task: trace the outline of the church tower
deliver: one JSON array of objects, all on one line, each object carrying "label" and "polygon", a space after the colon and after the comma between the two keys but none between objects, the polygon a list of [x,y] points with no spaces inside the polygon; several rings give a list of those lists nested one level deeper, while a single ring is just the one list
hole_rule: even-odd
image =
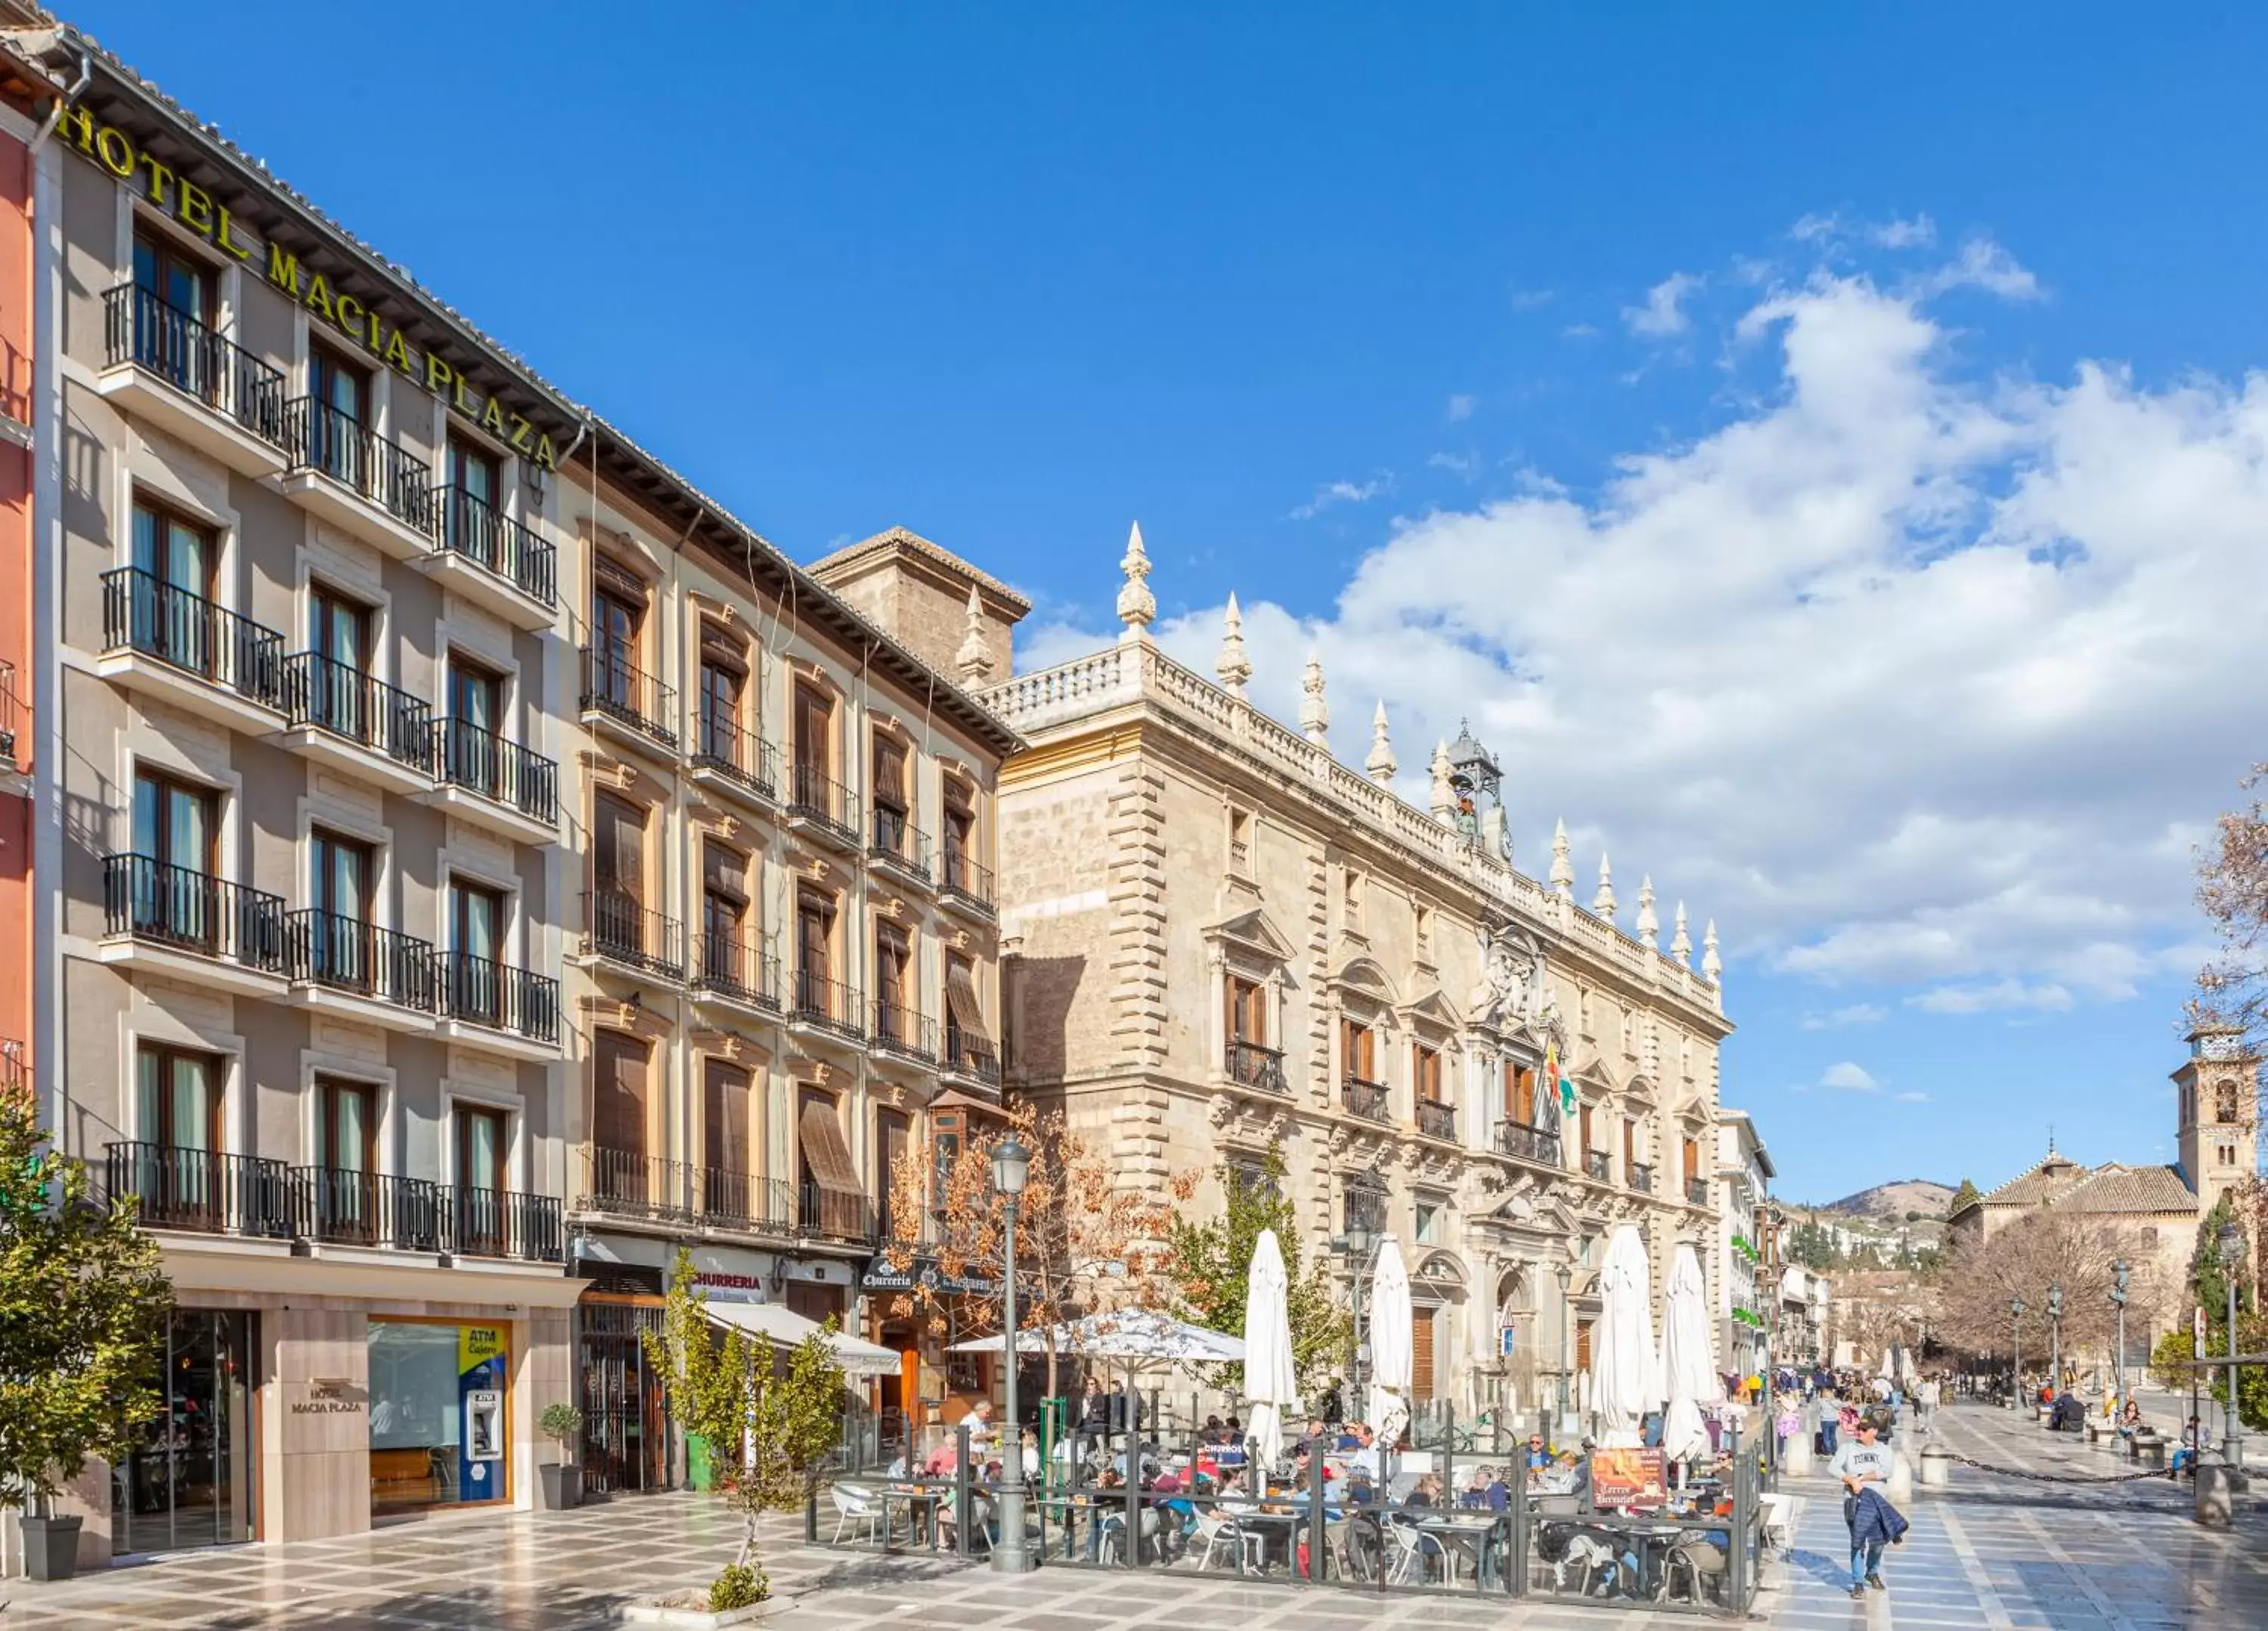
[{"label": "church tower", "polygon": [[2202,1025],[2188,1035],[2191,1056],[2171,1076],[2177,1088],[2178,1148],[2183,1174],[2198,1194],[2200,1216],[2236,1183],[2257,1173],[2259,1055],[2248,1049],[2240,1027]]}]

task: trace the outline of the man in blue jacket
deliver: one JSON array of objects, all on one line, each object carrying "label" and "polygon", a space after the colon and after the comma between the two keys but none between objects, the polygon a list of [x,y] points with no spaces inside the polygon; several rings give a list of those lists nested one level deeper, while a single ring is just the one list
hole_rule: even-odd
[{"label": "man in blue jacket", "polygon": [[1906,1524],[1881,1493],[1890,1479],[1894,1465],[1891,1449],[1879,1441],[1888,1411],[1877,1407],[1860,1414],[1854,1436],[1842,1441],[1830,1463],[1829,1473],[1841,1480],[1845,1490],[1845,1516],[1852,1535],[1851,1596],[1861,1598],[1867,1589],[1886,1590],[1879,1569],[1883,1547],[1902,1536]]}]

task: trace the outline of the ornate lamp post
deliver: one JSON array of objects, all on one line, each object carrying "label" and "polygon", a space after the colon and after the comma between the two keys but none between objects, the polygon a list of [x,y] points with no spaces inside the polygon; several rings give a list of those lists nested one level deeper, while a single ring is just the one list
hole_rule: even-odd
[{"label": "ornate lamp post", "polygon": [[1574,1388],[1572,1374],[1572,1265],[1563,1261],[1557,1268],[1556,1275],[1562,1296],[1561,1321],[1560,1414],[1563,1422],[1574,1407]]},{"label": "ornate lamp post", "polygon": [[2237,1309],[2237,1274],[2243,1240],[2242,1230],[2233,1221],[2221,1223],[2215,1236],[2227,1288],[2227,1320],[2228,1363],[2222,1458],[2232,1466],[2242,1466],[2242,1445],[2238,1401],[2238,1370],[2235,1360],[2238,1350],[2236,1330]]},{"label": "ornate lamp post", "polygon": [[2014,1297],[2010,1304],[2012,1321],[2012,1371],[2011,1399],[2012,1406],[2020,1409],[2023,1407],[2021,1362],[2021,1319],[2028,1307],[2021,1297]]},{"label": "ornate lamp post", "polygon": [[2113,1282],[2110,1297],[2116,1310],[2116,1338],[2117,1350],[2114,1362],[2114,1385],[2122,1414],[2126,1402],[2124,1378],[2124,1319],[2128,1297],[2128,1286],[2131,1264],[2122,1258],[2112,1263]]},{"label": "ornate lamp post", "polygon": [[2063,1310],[2063,1296],[2059,1282],[2051,1285],[2048,1297],[2048,1311],[2051,1329],[2051,1391],[2059,1394],[2061,1391],[2060,1351],[2060,1319]]},{"label": "ornate lamp post", "polygon": [[1362,1383],[1363,1367],[1370,1348],[1363,1338],[1362,1299],[1370,1263],[1379,1243],[1364,1214],[1358,1212],[1350,1218],[1345,1231],[1330,1242],[1330,1252],[1347,1260],[1351,1277],[1351,1304],[1356,1339],[1348,1390],[1351,1397],[1342,1404],[1350,1420],[1362,1420],[1367,1410]]},{"label": "ornate lamp post", "polygon": [[994,1572],[1028,1573],[1035,1565],[1028,1547],[1025,1524],[1022,1441],[1018,1398],[1019,1366],[1016,1304],[1016,1225],[1020,1196],[1026,1187],[1030,1154],[1012,1133],[994,1148],[991,1163],[996,1189],[1005,1201],[1004,1357],[1006,1367],[1005,1405],[1007,1445],[998,1501],[1000,1537],[990,1552]]}]

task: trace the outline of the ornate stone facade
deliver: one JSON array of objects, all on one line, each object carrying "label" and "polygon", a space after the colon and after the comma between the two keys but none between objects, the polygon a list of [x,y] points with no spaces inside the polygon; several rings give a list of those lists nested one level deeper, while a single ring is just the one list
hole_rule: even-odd
[{"label": "ornate stone facade", "polygon": [[[1513,869],[1494,761],[1469,733],[1432,754],[1431,811],[1395,797],[1387,721],[1373,715],[1366,775],[1332,758],[1321,658],[1307,661],[1300,732],[1260,712],[1242,692],[1249,668],[1232,620],[1217,685],[1167,658],[1150,637],[1149,563],[1138,535],[1127,552],[1121,641],[1094,655],[995,685],[983,698],[1027,744],[1000,772],[1004,1018],[1012,1082],[1114,1147],[1128,1182],[1161,1187],[1170,1172],[1204,1171],[1199,1208],[1218,1206],[1221,1167],[1258,1164],[1271,1142],[1282,1148],[1311,1261],[1359,1214],[1403,1243],[1420,1314],[1418,1389],[1460,1409],[1532,1407],[1579,1355],[1605,1231],[1625,1219],[1646,1224],[1660,1275],[1683,1239],[1716,1271],[1718,1046],[1729,1030],[1717,982],[1688,966],[1689,941],[1672,957]],[[1546,1084],[1553,1056],[1572,1086],[1576,1109],[1564,1115]],[[1555,1270],[1572,1269],[1572,1326]],[[1570,878],[1562,834],[1554,879]]]}]

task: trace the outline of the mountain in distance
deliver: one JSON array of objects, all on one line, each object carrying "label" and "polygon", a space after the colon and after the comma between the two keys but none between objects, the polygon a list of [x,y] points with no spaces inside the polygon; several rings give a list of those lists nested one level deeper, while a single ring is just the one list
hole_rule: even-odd
[{"label": "mountain in distance", "polygon": [[1910,1179],[1877,1185],[1819,1208],[1819,1211],[1903,1223],[1908,1212],[1916,1212],[1926,1218],[1942,1217],[1956,1192],[1955,1187],[1930,1180]]}]

